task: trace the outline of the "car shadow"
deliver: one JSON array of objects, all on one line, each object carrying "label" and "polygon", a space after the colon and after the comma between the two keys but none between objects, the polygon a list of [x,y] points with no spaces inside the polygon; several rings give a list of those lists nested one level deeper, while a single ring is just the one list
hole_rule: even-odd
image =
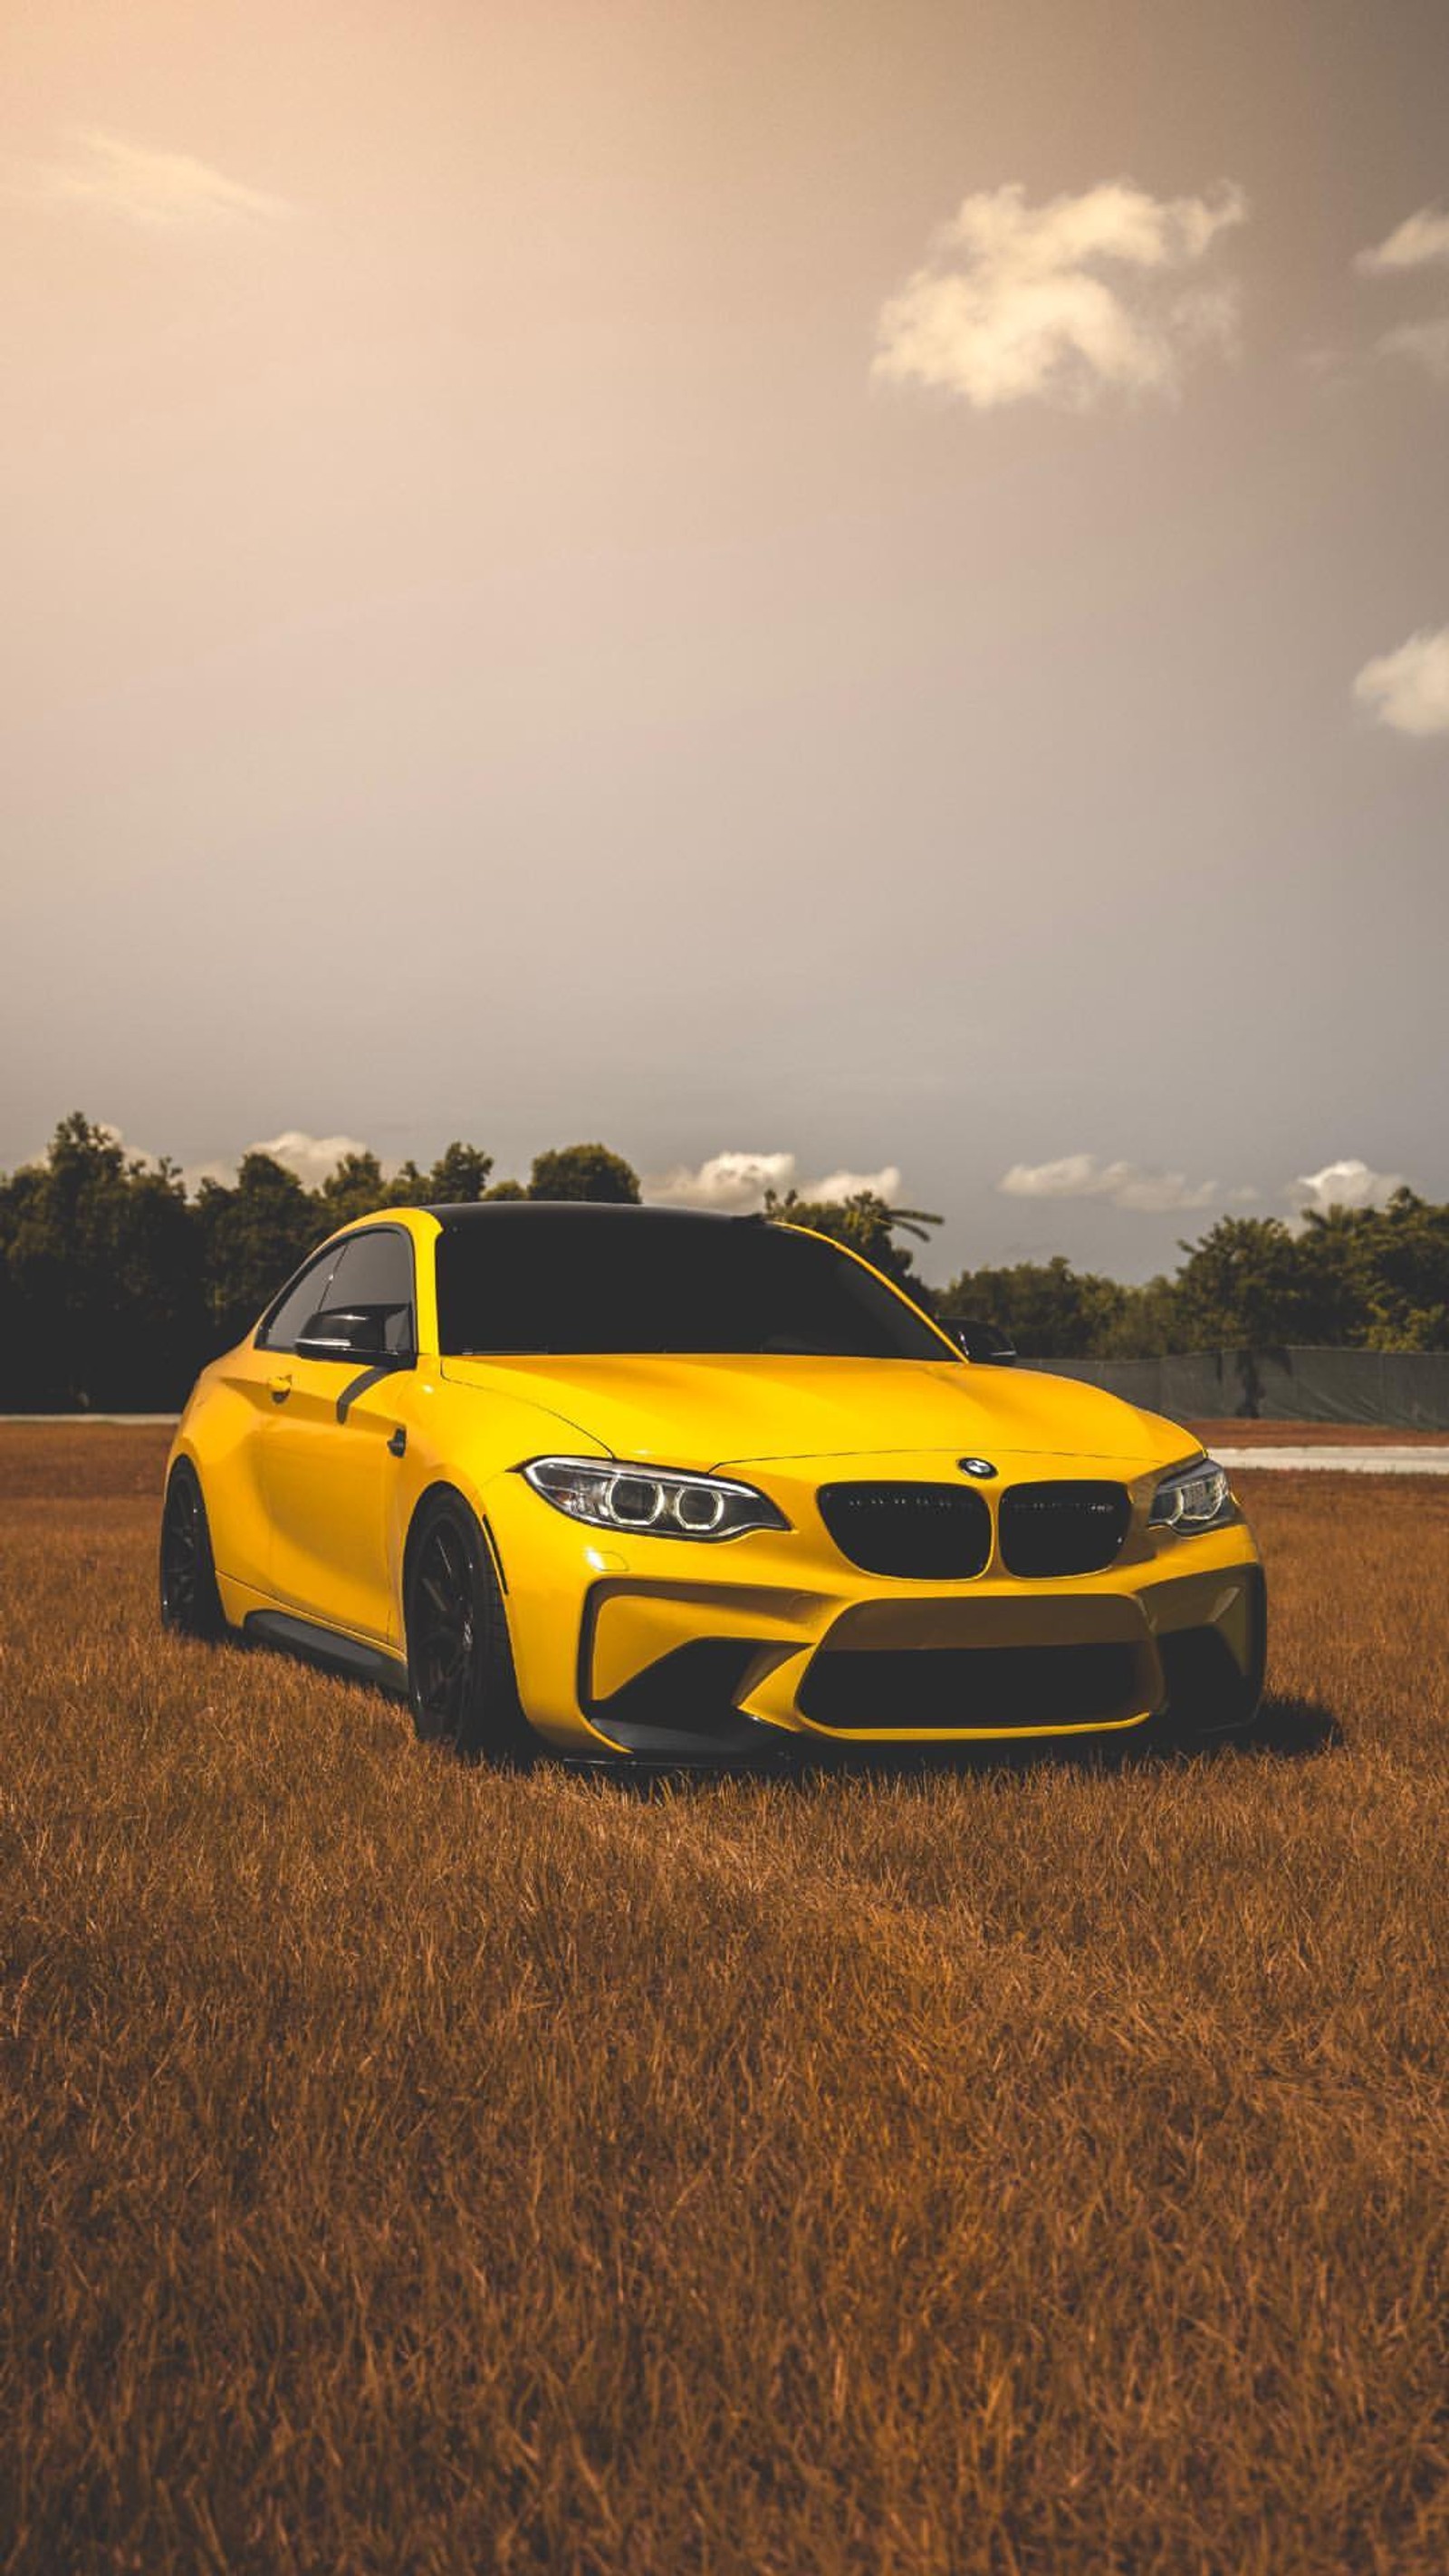
[{"label": "car shadow", "polygon": [[1297,1759],[1343,1748],[1347,1739],[1340,1721],[1328,1707],[1316,1700],[1294,1696],[1269,1695],[1264,1698],[1251,1734],[1240,1749],[1268,1753],[1280,1759]]}]

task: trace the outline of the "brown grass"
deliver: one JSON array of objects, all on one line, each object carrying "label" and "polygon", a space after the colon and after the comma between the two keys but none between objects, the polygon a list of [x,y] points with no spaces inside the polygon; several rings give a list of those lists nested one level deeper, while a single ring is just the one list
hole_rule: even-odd
[{"label": "brown grass", "polygon": [[[1170,2576],[1439,2570],[1449,2557],[1444,1946],[1449,1485],[1266,1476],[1254,1494],[1276,1599],[1275,1690],[1331,1709],[1345,1740],[1313,1755],[784,1786],[718,1782],[648,1799],[553,1772],[502,1780],[423,1755],[389,1704],[274,1659],[163,1641],[150,1602],[159,1433],[2,1433],[0,2166],[8,2275],[0,2359],[0,2566],[8,2570],[629,2571],[629,2576]],[[1280,1705],[1276,1741],[1314,1735]]]}]

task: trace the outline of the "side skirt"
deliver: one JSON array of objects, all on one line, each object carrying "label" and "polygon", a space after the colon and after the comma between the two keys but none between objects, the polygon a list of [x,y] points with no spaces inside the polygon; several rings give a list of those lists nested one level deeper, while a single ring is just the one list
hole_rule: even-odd
[{"label": "side skirt", "polygon": [[279,1611],[263,1610],[248,1612],[243,1622],[243,1633],[248,1641],[272,1647],[345,1677],[380,1688],[391,1696],[406,1699],[408,1692],[407,1666],[401,1658],[301,1617]]}]

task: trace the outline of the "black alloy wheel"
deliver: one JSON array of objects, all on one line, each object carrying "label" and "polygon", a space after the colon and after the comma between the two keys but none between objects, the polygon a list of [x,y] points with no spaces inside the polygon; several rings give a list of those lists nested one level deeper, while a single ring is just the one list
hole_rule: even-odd
[{"label": "black alloy wheel", "polygon": [[539,1748],[519,1701],[502,1593],[488,1546],[476,1519],[459,1496],[441,1495],[423,1506],[408,1549],[405,1613],[409,1692],[417,1734],[468,1759],[483,1759],[499,1767],[526,1768]]},{"label": "black alloy wheel", "polygon": [[226,1623],[217,1583],[205,1503],[197,1475],[187,1459],[178,1460],[168,1482],[163,1510],[159,1557],[160,1618],[164,1627],[180,1635],[214,1642],[225,1634]]}]

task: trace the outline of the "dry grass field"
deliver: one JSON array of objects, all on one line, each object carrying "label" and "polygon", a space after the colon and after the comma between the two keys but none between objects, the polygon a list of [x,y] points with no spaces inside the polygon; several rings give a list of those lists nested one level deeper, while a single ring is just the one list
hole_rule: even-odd
[{"label": "dry grass field", "polygon": [[1277,1623],[1263,1748],[1195,1763],[991,1765],[933,1778],[694,1784],[648,1796],[550,1771],[503,1780],[420,1753],[393,1705],[272,1658],[162,1640],[151,1605],[160,1432],[1,1430],[0,2143],[6,2273],[0,2368],[0,2567],[7,2571],[621,2571],[644,2576],[1285,2576],[1441,2570],[1449,2561],[1445,1893],[1449,1763],[1449,1482],[1270,1476],[1243,1484],[1266,1546]]}]

